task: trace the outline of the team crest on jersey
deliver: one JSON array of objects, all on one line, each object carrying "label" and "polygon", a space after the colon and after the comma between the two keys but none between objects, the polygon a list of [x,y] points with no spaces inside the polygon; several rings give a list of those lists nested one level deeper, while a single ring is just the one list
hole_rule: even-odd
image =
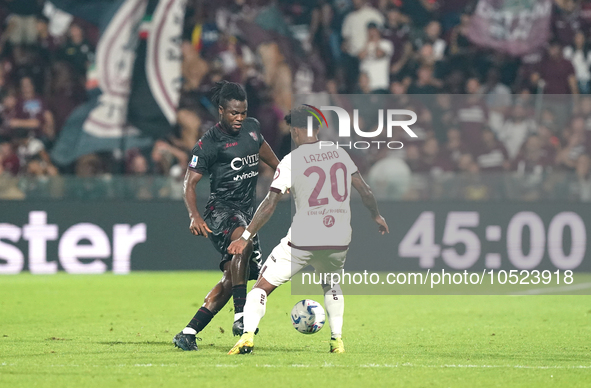
[{"label": "team crest on jersey", "polygon": [[335,222],[335,218],[331,215],[328,215],[324,217],[323,222],[324,226],[329,227],[330,227],[334,226]]},{"label": "team crest on jersey", "polygon": [[258,141],[258,135],[254,132],[249,132],[250,136],[256,141]]},{"label": "team crest on jersey", "polygon": [[197,164],[198,160],[198,156],[193,155],[192,158],[191,162],[190,163],[190,167],[195,168]]}]

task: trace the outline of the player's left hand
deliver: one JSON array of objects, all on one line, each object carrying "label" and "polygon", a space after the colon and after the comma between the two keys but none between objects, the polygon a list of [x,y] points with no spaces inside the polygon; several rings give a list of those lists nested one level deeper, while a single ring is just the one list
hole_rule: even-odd
[{"label": "player's left hand", "polygon": [[379,232],[383,235],[387,233],[389,233],[389,228],[384,218],[380,215],[378,215],[374,220],[379,226]]},{"label": "player's left hand", "polygon": [[234,255],[242,254],[248,243],[248,241],[242,238],[239,238],[239,239],[232,241],[229,247],[228,248],[228,253]]}]

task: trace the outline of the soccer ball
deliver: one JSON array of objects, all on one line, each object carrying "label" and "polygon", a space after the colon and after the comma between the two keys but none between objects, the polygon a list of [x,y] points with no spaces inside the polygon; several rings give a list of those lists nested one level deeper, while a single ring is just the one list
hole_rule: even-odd
[{"label": "soccer ball", "polygon": [[298,301],[291,311],[291,317],[292,323],[295,329],[304,334],[312,334],[318,332],[323,326],[325,322],[325,312],[322,306],[318,302],[308,299]]}]

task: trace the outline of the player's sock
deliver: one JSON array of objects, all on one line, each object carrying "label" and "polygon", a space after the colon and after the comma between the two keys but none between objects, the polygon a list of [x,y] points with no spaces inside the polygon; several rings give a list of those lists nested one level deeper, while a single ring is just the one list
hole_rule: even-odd
[{"label": "player's sock", "polygon": [[328,319],[331,330],[331,337],[336,339],[342,336],[342,332],[344,309],[344,300],[339,283],[330,288],[325,288],[325,295],[324,297],[325,307],[328,314]]},{"label": "player's sock", "polygon": [[234,310],[235,314],[234,321],[236,321],[242,317],[246,300],[246,285],[236,285],[232,287],[233,300],[234,304]]},{"label": "player's sock", "polygon": [[244,333],[253,333],[256,331],[260,321],[265,314],[267,296],[265,290],[258,288],[254,288],[248,293],[244,309]]},{"label": "player's sock", "polygon": [[186,329],[189,328],[195,330],[195,333],[185,333],[183,329],[183,334],[194,334],[198,333],[204,329],[210,322],[214,315],[211,311],[204,307],[201,307],[195,315],[191,320]]}]

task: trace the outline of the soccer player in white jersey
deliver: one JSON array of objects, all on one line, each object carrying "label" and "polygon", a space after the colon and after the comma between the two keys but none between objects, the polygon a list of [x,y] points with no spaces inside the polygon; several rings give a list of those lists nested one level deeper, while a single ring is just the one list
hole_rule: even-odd
[{"label": "soccer player in white jersey", "polygon": [[[319,128],[316,120],[312,121],[312,133],[308,133],[308,117],[312,117],[304,107],[292,110],[285,118],[290,127],[291,135],[297,147],[280,162],[268,194],[261,204],[241,237],[233,241],[228,248],[229,254],[240,254],[250,240],[271,217],[280,198],[290,189],[295,201],[296,211],[289,232],[274,249],[266,261],[252,290],[248,293],[244,309],[244,334],[228,354],[239,354],[250,353],[253,347],[254,334],[260,321],[265,314],[267,297],[274,289],[290,280],[292,276],[308,265],[312,265],[316,271],[322,274],[342,271],[351,238],[350,190],[352,186],[359,192],[364,204],[369,210],[373,219],[378,225],[380,234],[389,233],[387,222],[380,214],[374,195],[359,173],[355,164],[344,150],[335,146],[321,146],[317,136]],[[331,331],[330,352],[344,353],[344,346],[341,337],[343,324],[344,300],[339,284],[323,284],[325,306]]]}]

